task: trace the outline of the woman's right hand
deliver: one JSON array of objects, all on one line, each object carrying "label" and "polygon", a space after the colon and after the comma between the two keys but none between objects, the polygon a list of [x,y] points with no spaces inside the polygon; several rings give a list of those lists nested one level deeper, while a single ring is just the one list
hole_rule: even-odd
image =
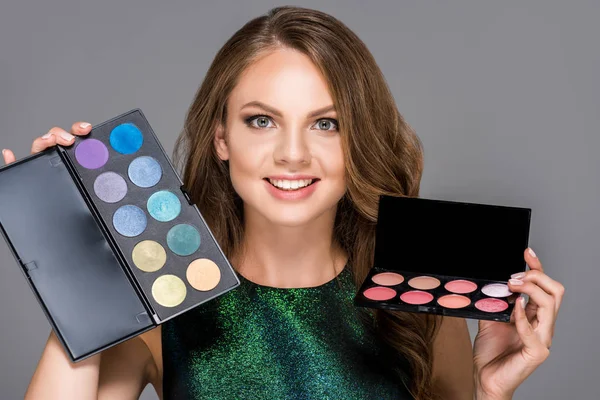
[{"label": "woman's right hand", "polygon": [[[70,133],[59,127],[54,127],[51,129],[44,135],[35,139],[32,144],[31,149],[31,155],[42,151],[57,144],[68,146],[73,144],[75,136],[73,135],[81,136],[89,134],[91,130],[91,124],[79,121],[73,124]],[[13,163],[16,159],[14,153],[7,148],[2,151],[5,164]]]}]

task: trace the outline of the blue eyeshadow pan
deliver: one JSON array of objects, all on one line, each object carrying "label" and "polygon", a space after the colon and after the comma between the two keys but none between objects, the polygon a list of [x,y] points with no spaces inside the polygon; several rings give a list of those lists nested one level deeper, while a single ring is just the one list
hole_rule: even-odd
[{"label": "blue eyeshadow pan", "polygon": [[128,237],[134,237],[139,235],[146,229],[147,223],[146,215],[142,209],[133,205],[124,205],[116,210],[113,216],[113,227],[122,235]]},{"label": "blue eyeshadow pan", "polygon": [[133,160],[128,167],[128,175],[131,181],[136,185],[143,188],[151,187],[157,184],[160,180],[162,176],[162,169],[159,163],[154,158],[147,156],[142,156]]},{"label": "blue eyeshadow pan", "polygon": [[181,203],[176,195],[169,191],[163,190],[151,195],[147,202],[147,209],[151,216],[157,220],[163,222],[167,222],[176,218],[181,211]]},{"label": "blue eyeshadow pan", "polygon": [[167,243],[169,248],[176,254],[182,256],[187,256],[193,254],[200,246],[200,235],[197,229],[190,225],[186,224],[179,224],[170,229],[167,234]]},{"label": "blue eyeshadow pan", "polygon": [[137,126],[132,123],[123,123],[114,128],[111,132],[109,139],[112,148],[119,153],[124,154],[130,154],[134,153],[140,149],[143,143],[143,135]]}]

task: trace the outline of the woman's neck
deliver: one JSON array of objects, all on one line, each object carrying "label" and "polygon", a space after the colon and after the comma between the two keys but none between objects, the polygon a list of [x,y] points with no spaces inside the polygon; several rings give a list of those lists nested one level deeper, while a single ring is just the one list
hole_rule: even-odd
[{"label": "woman's neck", "polygon": [[237,270],[242,276],[253,282],[267,286],[284,288],[311,287],[320,285],[334,278],[344,268],[347,258],[340,246],[334,241],[333,234],[335,215],[335,210],[324,214],[309,224],[294,227],[276,226],[259,216],[255,216],[251,213],[246,214],[244,228],[244,241],[239,255],[232,259]]}]

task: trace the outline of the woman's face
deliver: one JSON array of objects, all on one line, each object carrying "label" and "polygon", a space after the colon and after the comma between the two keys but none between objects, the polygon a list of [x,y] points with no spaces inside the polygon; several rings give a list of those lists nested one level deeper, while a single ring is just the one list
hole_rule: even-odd
[{"label": "woman's face", "polygon": [[233,90],[227,104],[227,116],[226,127],[218,129],[215,142],[219,156],[222,160],[229,160],[230,174],[233,186],[245,204],[245,215],[248,220],[260,220],[282,226],[299,226],[320,218],[334,218],[337,203],[346,191],[343,154],[336,113],[325,79],[308,57],[296,51],[286,49],[272,52],[248,67]]}]

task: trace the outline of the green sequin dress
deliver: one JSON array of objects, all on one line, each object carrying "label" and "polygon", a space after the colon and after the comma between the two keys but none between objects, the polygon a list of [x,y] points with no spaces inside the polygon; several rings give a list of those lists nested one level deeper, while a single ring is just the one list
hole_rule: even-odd
[{"label": "green sequin dress", "polygon": [[240,276],[241,283],[239,287],[162,325],[163,366],[163,400],[192,399],[296,399],[300,400],[325,399],[413,399],[404,386],[408,375],[407,363],[402,366],[405,372],[402,379],[393,374],[386,358],[391,352],[385,349],[363,322],[372,316],[367,309],[354,306],[352,302],[355,291],[350,270],[347,266],[336,278],[320,286],[308,288],[276,288],[259,285]]}]

